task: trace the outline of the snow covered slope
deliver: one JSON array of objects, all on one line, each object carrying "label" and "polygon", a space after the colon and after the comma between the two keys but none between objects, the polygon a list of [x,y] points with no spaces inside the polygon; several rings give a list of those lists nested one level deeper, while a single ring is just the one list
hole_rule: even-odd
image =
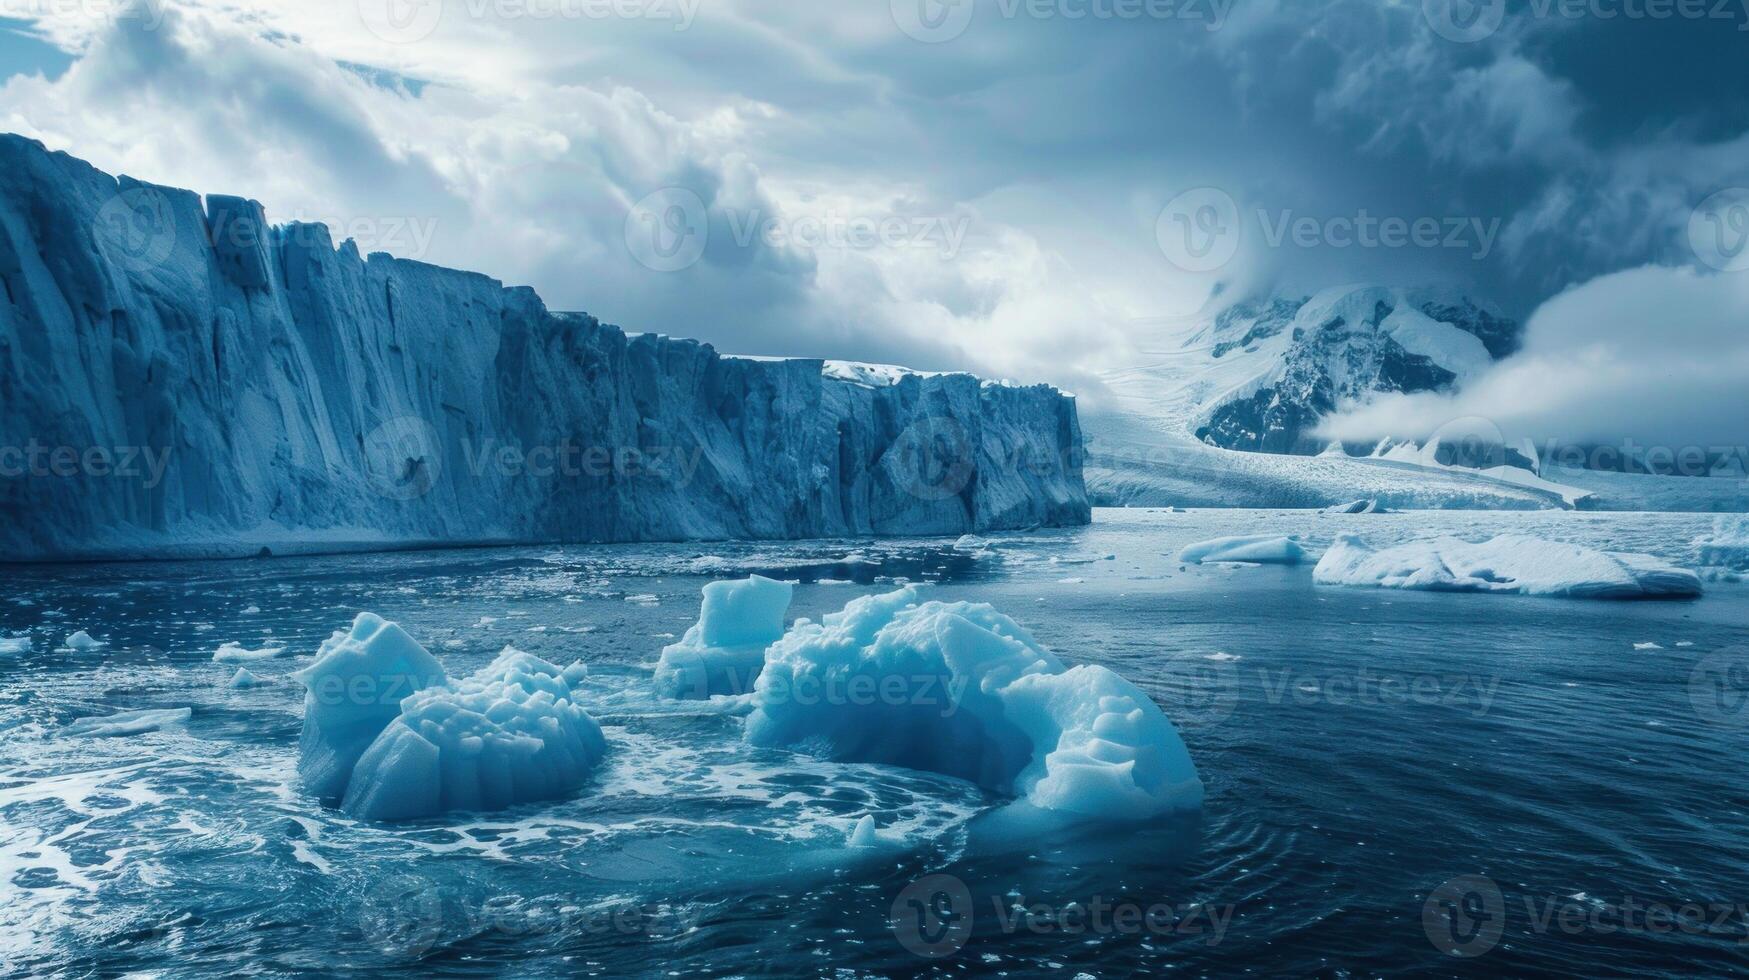
[{"label": "snow covered slope", "polygon": [[1457,295],[1437,290],[1413,290],[1374,286],[1347,286],[1329,289],[1303,300],[1280,299],[1231,307],[1185,338],[1166,338],[1135,367],[1108,375],[1106,382],[1128,410],[1216,447],[1310,456],[1324,448],[1310,433],[1339,400],[1380,392],[1444,390],[1478,376],[1517,345],[1518,325]]},{"label": "snow covered slope", "polygon": [[625,333],[585,315],[550,313],[531,290],[333,242],[322,225],[268,226],[259,204],[116,179],[28,139],[0,135],[0,447],[12,447],[0,492],[0,558],[199,555],[454,543],[942,534],[1088,521],[1075,401],[1053,388],[983,384],[969,375],[859,374],[811,360],[727,359],[699,342]]}]

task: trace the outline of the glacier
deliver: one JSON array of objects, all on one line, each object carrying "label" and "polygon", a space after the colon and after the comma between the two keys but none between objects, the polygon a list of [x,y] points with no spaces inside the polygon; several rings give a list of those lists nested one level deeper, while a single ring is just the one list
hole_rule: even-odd
[{"label": "glacier", "polygon": [[653,679],[659,696],[680,700],[703,700],[711,697],[749,693],[763,667],[766,648],[784,635],[786,615],[795,592],[792,584],[754,575],[745,580],[711,582],[704,587],[700,618],[677,643],[664,647]]},{"label": "glacier", "polygon": [[271,225],[258,202],[117,178],[26,138],[0,134],[0,391],[0,441],[22,478],[0,481],[0,556],[15,560],[116,557],[204,557],[453,544],[936,535],[1088,523],[1075,398],[1054,388],[828,362],[723,356],[707,344],[649,333],[629,334],[585,314],[550,312],[533,290],[335,242],[322,224]]},{"label": "glacier", "polygon": [[1526,535],[1501,535],[1484,542],[1469,542],[1450,537],[1428,539],[1382,549],[1373,549],[1357,534],[1341,534],[1313,570],[1318,584],[1442,591],[1463,591],[1597,599],[1683,599],[1699,597],[1704,591],[1698,575],[1650,555],[1602,551]]},{"label": "glacier", "polygon": [[470,677],[450,679],[432,656],[398,626],[366,612],[324,644],[314,664],[293,676],[307,687],[299,769],[307,789],[361,820],[398,821],[430,817],[453,811],[497,811],[523,803],[556,799],[576,791],[587,781],[607,752],[602,729],[574,697],[573,690],[588,674],[581,662],[564,668],[510,647]]},{"label": "glacier", "polygon": [[951,775],[1019,799],[1042,811],[1100,820],[1137,820],[1201,807],[1204,786],[1177,730],[1153,701],[1123,677],[1099,665],[1066,666],[1014,621],[987,604],[921,602],[915,586],[885,594],[861,597],[817,624],[802,619],[768,649],[746,722],[745,737],[751,745],[812,751],[836,761],[887,764]]}]

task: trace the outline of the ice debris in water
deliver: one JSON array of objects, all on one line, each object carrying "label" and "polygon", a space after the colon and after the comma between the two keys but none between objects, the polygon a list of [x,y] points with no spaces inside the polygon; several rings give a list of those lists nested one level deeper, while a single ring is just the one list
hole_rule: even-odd
[{"label": "ice debris in water", "polygon": [[876,823],[872,815],[865,815],[858,822],[847,837],[847,846],[855,848],[867,848],[876,846],[878,842]]},{"label": "ice debris in water", "polygon": [[9,655],[26,653],[31,650],[32,642],[29,636],[17,636],[19,637],[0,638],[0,655]]},{"label": "ice debris in water", "polygon": [[107,642],[96,640],[85,631],[81,630],[69,635],[65,642],[65,648],[77,652],[87,652],[96,650],[107,646]]},{"label": "ice debris in water", "polygon": [[664,647],[654,678],[658,695],[673,699],[701,700],[716,696],[745,694],[751,689],[764,664],[766,647],[783,636],[786,618],[794,593],[793,585],[756,575],[743,580],[712,582],[704,587],[700,618],[677,643]]},{"label": "ice debris in water", "polygon": [[63,731],[65,735],[88,737],[114,737],[140,734],[187,722],[192,717],[192,708],[185,707],[173,709],[151,709],[122,712],[107,716],[83,718],[69,724]]},{"label": "ice debris in water", "polygon": [[1749,516],[1733,515],[1715,518],[1712,537],[1698,540],[1702,565],[1749,572]]},{"label": "ice debris in water", "polygon": [[387,820],[415,819],[457,810],[488,811],[565,796],[583,786],[607,749],[600,727],[574,699],[573,689],[588,673],[580,662],[565,669],[507,646],[494,662],[467,678],[451,679],[432,656],[398,626],[366,612],[323,644],[313,665],[293,676],[307,687],[299,769],[306,788],[322,798],[339,800],[341,808],[358,819]]},{"label": "ice debris in water", "polygon": [[246,668],[239,668],[228,681],[226,687],[233,689],[245,689],[260,686],[267,683]]},{"label": "ice debris in water", "polygon": [[1305,551],[1294,538],[1270,535],[1220,537],[1191,545],[1180,551],[1179,560],[1194,563],[1217,563],[1226,562],[1298,565],[1306,558]]},{"label": "ice debris in water", "polygon": [[963,778],[1047,810],[1093,818],[1136,819],[1200,806],[1204,788],[1176,728],[1144,693],[1108,668],[1088,665],[1067,668],[1015,622],[985,604],[929,602],[919,605],[916,588],[860,598],[818,624],[802,621],[770,647],[746,726],[746,739],[756,746],[802,748],[838,761],[896,765]]},{"label": "ice debris in water", "polygon": [[283,651],[284,647],[266,646],[252,651],[235,642],[227,642],[220,646],[212,658],[214,662],[224,664],[238,664],[265,661],[279,656]]},{"label": "ice debris in water", "polygon": [[1524,535],[1504,535],[1475,544],[1447,536],[1375,550],[1357,535],[1341,534],[1313,571],[1319,584],[1448,591],[1497,592],[1593,599],[1690,598],[1703,594],[1702,582],[1696,574],[1649,555],[1601,551]]}]

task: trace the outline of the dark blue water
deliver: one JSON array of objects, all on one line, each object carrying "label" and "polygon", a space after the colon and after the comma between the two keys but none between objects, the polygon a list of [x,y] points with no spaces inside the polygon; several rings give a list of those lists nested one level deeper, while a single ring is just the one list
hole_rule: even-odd
[{"label": "dark blue water", "polygon": [[[1717,974],[1749,971],[1749,794],[1740,775],[1749,732],[1740,647],[1749,643],[1749,587],[1719,583],[1700,602],[1627,604],[1316,588],[1307,569],[1183,569],[1170,555],[1202,537],[1283,529],[1319,542],[1348,529],[1386,541],[1432,531],[1519,531],[1689,560],[1705,519],[1664,515],[1456,514],[1329,518],[1305,514],[1104,512],[1093,529],[1000,537],[974,552],[925,541],[521,549],[234,562],[7,569],[0,635],[30,633],[33,651],[0,658],[0,975],[686,976],[691,975],[1033,975]],[[648,679],[659,649],[694,620],[703,582],[752,570],[804,579],[792,615],[818,616],[897,578],[933,582],[936,596],[993,602],[1069,661],[1107,664],[1149,691],[1181,728],[1209,790],[1202,816],[1150,824],[1038,828],[981,790],[941,777],[746,748],[732,711],[654,701]],[[294,779],[302,693],[284,677],[362,608],[396,619],[454,668],[472,670],[509,643],[550,660],[591,664],[590,707],[609,735],[610,764],[576,800],[401,826],[357,824],[303,796]],[[79,716],[188,705],[187,725],[121,739],[70,738],[61,729]],[[287,647],[284,657],[250,668],[276,684],[233,692],[211,654],[223,642]],[[845,836],[865,813],[882,828],[878,848],[846,848]],[[77,628],[112,644],[82,655],[54,649]]]}]

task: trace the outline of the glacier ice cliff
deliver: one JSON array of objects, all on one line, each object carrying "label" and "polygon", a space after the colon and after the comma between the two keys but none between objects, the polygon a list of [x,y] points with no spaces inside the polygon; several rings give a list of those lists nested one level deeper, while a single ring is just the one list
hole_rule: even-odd
[{"label": "glacier ice cliff", "polygon": [[322,224],[270,225],[259,203],[117,179],[29,139],[0,136],[0,558],[200,555],[453,544],[920,535],[1086,523],[1090,517],[1080,466],[1081,436],[1074,399],[1051,387],[987,383],[969,375],[829,369],[823,361],[732,358],[698,342],[625,332],[586,315],[549,312],[532,290],[334,242]]}]

